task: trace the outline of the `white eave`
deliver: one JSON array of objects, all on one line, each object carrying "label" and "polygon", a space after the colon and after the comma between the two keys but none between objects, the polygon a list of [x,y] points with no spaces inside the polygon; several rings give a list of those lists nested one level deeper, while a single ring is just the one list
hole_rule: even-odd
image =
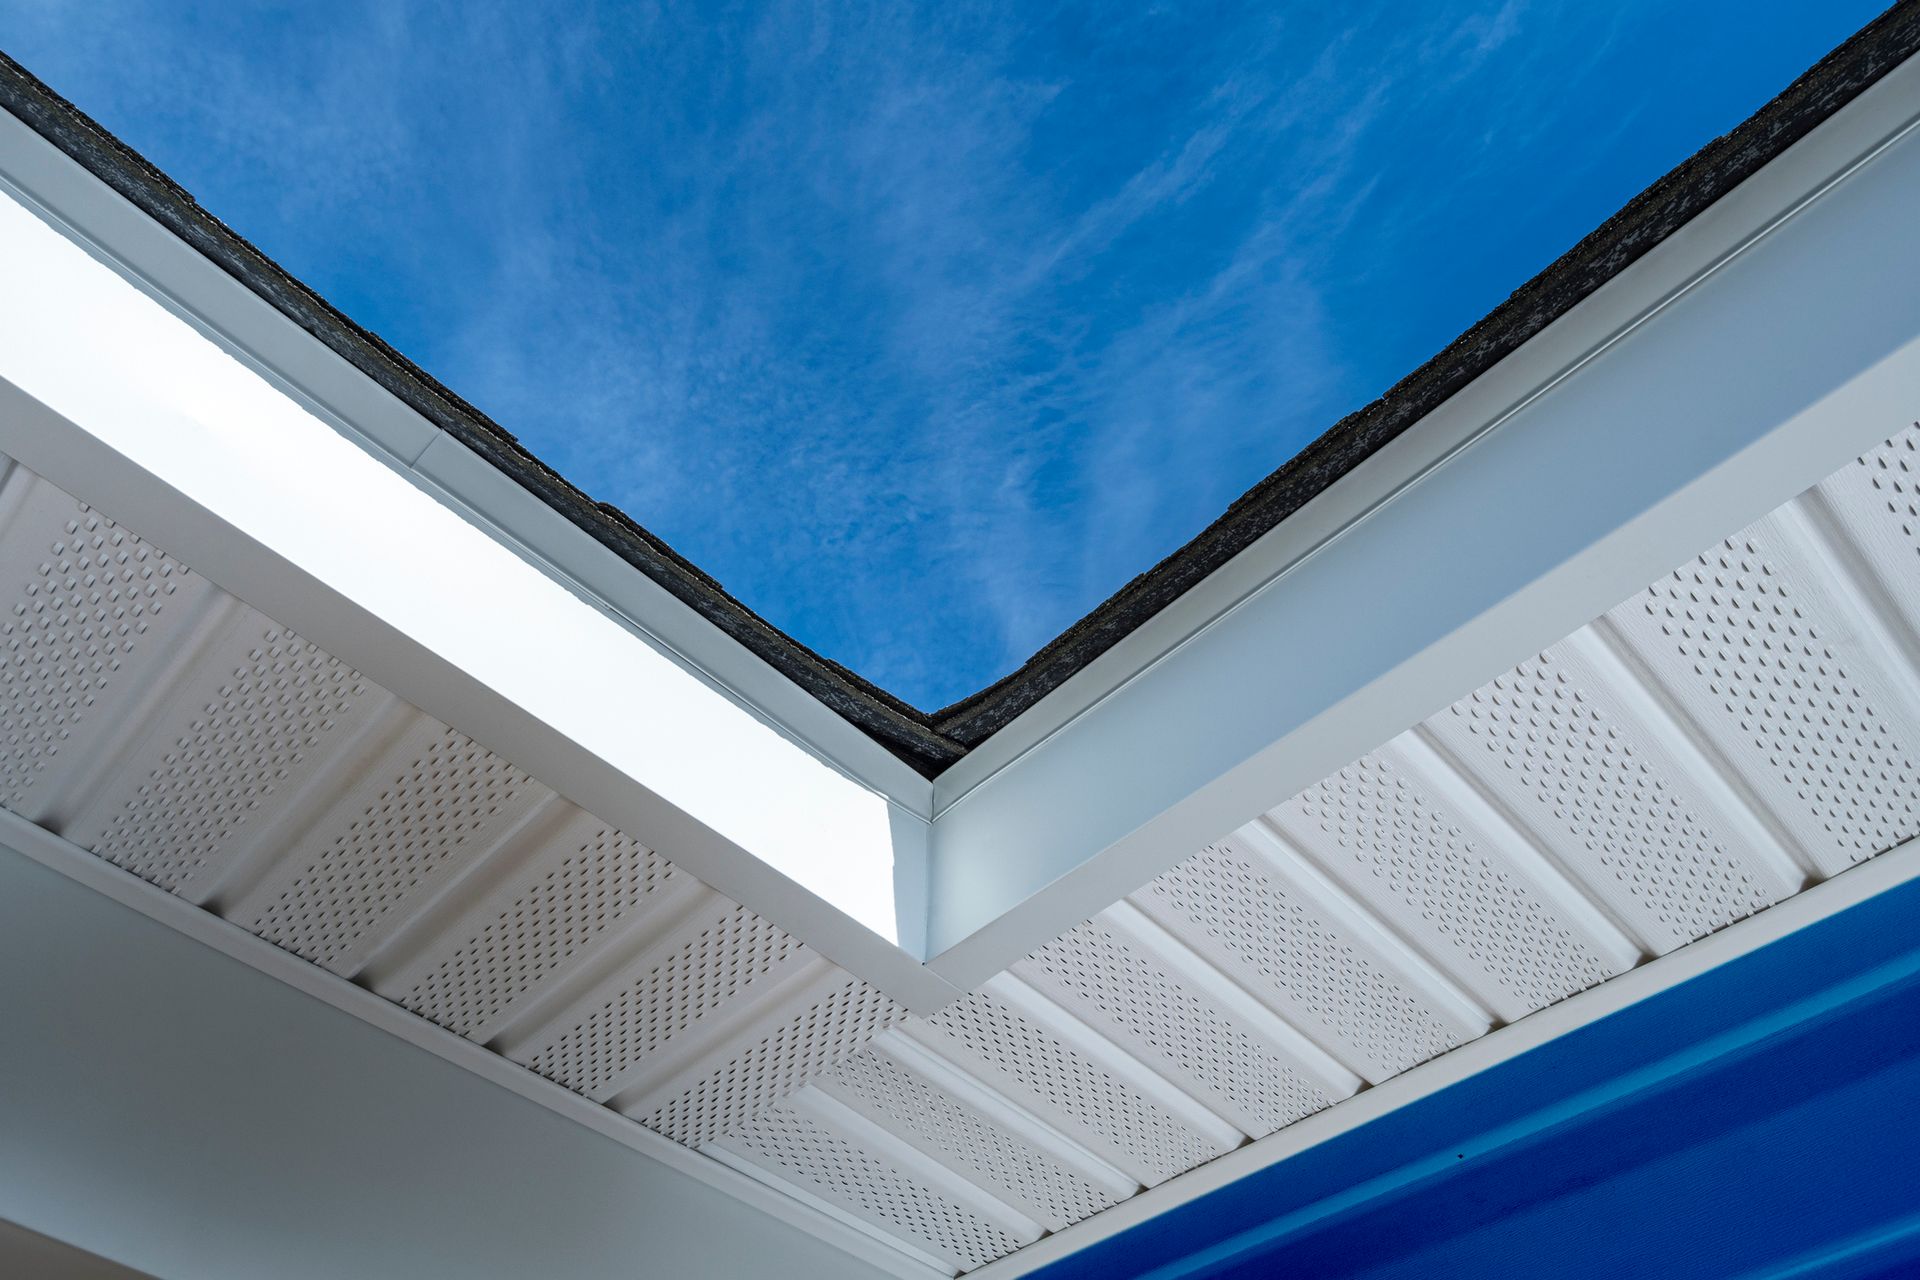
[{"label": "white eave", "polygon": [[[36,560],[97,512],[194,585],[114,688],[88,695],[92,721],[2,802],[0,842],[357,1016],[903,1275],[1021,1272],[1915,875],[1913,833],[1868,812],[1838,844],[1750,732],[1728,727],[1729,693],[1647,621],[1652,593],[1697,591],[1737,612],[1785,593],[1847,684],[1835,695],[1888,770],[1920,758],[1920,571],[1874,501],[1866,454],[1920,447],[1920,249],[1920,63],[1906,63],[932,782],[418,415],[6,113],[0,126],[0,570],[37,592]],[[306,760],[220,867],[159,875],[102,835],[190,770],[178,758],[269,628],[320,651],[299,660],[364,690],[326,761]],[[1568,766],[1595,717],[1632,774],[1577,777],[1714,852],[1685,866],[1650,836],[1630,849],[1674,895],[1658,904],[1469,726],[1485,708],[1511,734],[1531,715]],[[455,817],[480,834],[421,873],[344,863],[340,850],[449,750],[463,753]],[[446,994],[449,972],[492,991],[476,1013]],[[1433,927],[1458,908],[1500,946]],[[1836,730],[1836,769],[1860,756]]]},{"label": "white eave", "polygon": [[[0,115],[0,172],[21,201],[0,206],[9,305],[1,316],[0,450],[136,527],[237,594],[606,817],[654,832],[691,871],[809,937],[915,1006],[934,1006],[951,994],[897,945],[896,863],[906,892],[917,884],[930,784],[639,575],[628,572],[626,608],[591,598],[575,576],[559,577],[498,529],[570,545],[581,572],[605,574],[608,553],[489,470],[125,202],[10,116]],[[450,503],[439,476],[455,473],[499,508],[473,521]],[[756,700],[721,685],[716,670],[751,687]],[[682,639],[675,650],[642,624]]]},{"label": "white eave", "polygon": [[1920,243],[1906,230],[1920,194],[1919,68],[1909,61],[937,779],[930,896],[932,966],[958,985],[970,986],[1164,869],[1172,859],[1243,822],[1562,636],[1882,440],[1920,415]]}]

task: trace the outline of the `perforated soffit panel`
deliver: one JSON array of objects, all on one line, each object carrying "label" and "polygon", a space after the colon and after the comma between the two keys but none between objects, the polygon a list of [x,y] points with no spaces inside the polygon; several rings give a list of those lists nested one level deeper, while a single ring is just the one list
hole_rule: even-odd
[{"label": "perforated soffit panel", "polygon": [[684,1146],[726,1163],[890,1244],[906,1270],[970,1271],[1496,1029],[1752,914],[1920,834],[1920,427],[1911,428],[1549,648],[1188,859],[933,1016],[917,1017],[751,911],[697,882],[639,832],[618,831],[220,589],[157,547],[17,464],[0,482],[0,804],[48,833]]}]

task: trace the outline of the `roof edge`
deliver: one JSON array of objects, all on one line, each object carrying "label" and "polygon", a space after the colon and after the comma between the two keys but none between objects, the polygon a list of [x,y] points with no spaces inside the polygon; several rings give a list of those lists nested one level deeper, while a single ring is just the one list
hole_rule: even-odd
[{"label": "roof edge", "polygon": [[1031,708],[1174,601],[1599,289],[1920,49],[1920,0],[1900,0],[1819,61],[1747,120],[1662,176],[1455,340],[1371,403],[1346,416],[1239,498],[1205,530],[1114,593],[1007,676],[937,712],[923,712],[781,631],[616,506],[596,501],[532,454],[513,435],[369,330],[357,324],[200,205],[190,193],[7,55],[0,53],[0,106],[435,427],[468,448],[819,701],[927,777],[934,777]]},{"label": "roof edge", "polygon": [[348,317],[198,203],[190,193],[14,60],[0,51],[0,106],[432,425],[456,439],[825,705],[930,778],[965,752],[932,729],[926,714],[782,632],[624,512],[590,497],[532,454],[513,435],[380,338]]},{"label": "roof edge", "polygon": [[1713,141],[1658,179],[1460,336],[1370,404],[1343,417],[1304,449],[1252,487],[1202,532],[1147,571],[1135,577],[1006,677],[930,716],[934,730],[972,750],[1194,586],[1535,336],[1920,50],[1920,0],[1901,0],[1841,44],[1735,129]]}]

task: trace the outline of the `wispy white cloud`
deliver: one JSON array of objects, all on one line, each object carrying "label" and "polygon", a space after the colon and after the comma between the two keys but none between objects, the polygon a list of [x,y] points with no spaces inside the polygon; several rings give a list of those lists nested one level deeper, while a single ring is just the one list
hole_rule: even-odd
[{"label": "wispy white cloud", "polygon": [[[1438,344],[1540,262],[1499,280],[1501,200],[1570,201],[1585,170],[1565,153],[1571,132],[1612,145],[1586,92],[1631,20],[1624,9],[1538,12],[1517,1],[1339,11],[1265,6],[1088,13],[986,3],[907,8],[783,2],[742,10],[590,3],[545,7],[449,3],[177,7],[118,0],[21,0],[0,17],[0,42],[204,196],[211,207],[501,420],[583,487],[649,523],[773,620],[908,697],[937,704],[994,677],[1204,525],[1232,497]],[[1453,275],[1473,264],[1475,295],[1454,297]]]}]

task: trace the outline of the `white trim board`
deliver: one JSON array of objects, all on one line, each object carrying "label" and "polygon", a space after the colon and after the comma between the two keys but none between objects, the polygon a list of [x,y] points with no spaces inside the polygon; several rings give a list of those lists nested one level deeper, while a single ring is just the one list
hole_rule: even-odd
[{"label": "white trim board", "polygon": [[[917,1006],[951,995],[915,963],[924,911],[919,893],[931,783],[533,497],[484,466],[10,115],[0,114],[0,209],[9,297],[0,377],[52,413],[5,425],[7,450],[74,495],[113,510],[151,539],[275,617],[305,617],[303,632],[362,671],[410,665],[399,695],[480,739],[562,790],[602,788],[623,774],[712,834],[675,855],[713,884],[741,880],[739,896],[773,916],[810,916],[810,939]],[[448,488],[455,482],[484,492],[485,511]],[[552,558],[562,550],[581,564],[562,573]],[[617,588],[615,601],[580,577]]]},{"label": "white trim board", "polygon": [[534,496],[507,479],[111,189],[12,115],[0,109],[0,187],[37,210],[75,243],[376,459],[512,548],[523,558],[735,700],[848,773],[924,818],[931,810],[931,783]]},{"label": "white trim board", "polygon": [[958,986],[970,987],[1180,860],[1619,603],[1722,537],[1797,494],[1914,420],[1920,373],[1920,248],[1906,227],[1920,192],[1920,60],[1911,60],[1208,580],[938,780],[932,837],[929,964]]},{"label": "white trim board", "polygon": [[[527,634],[478,637],[477,663],[463,663],[308,568],[306,563],[259,542],[0,374],[0,450],[77,497],[102,507],[215,582],[429,713],[474,738],[598,817],[657,847],[702,881],[753,908],[914,1009],[936,1009],[953,997],[953,990],[882,933],[880,885],[890,915],[896,860],[912,873],[926,825],[743,715],[709,719],[721,704],[714,694],[658,666],[650,673],[667,679],[652,688],[638,666],[607,676],[608,689],[590,694],[592,658],[622,664],[645,647],[577,604],[571,621],[599,623],[600,652],[589,633],[571,650],[562,633],[568,619],[549,616],[541,626],[557,633],[541,641]],[[875,879],[859,887],[871,926],[831,901],[832,883],[802,884],[808,862],[853,886],[863,871]],[[198,443],[206,469],[219,471],[220,433],[208,431]],[[545,712],[562,703],[577,709],[572,728],[561,728]],[[417,617],[457,627],[459,622],[422,599]],[[359,559],[374,569],[394,563],[392,553],[365,553]],[[156,432],[149,446],[164,452],[181,441]],[[130,435],[143,433],[151,418],[124,417]],[[491,663],[505,684],[474,669]],[[297,522],[301,503],[280,508]]]},{"label": "white trim board", "polygon": [[[280,392],[94,263],[18,205],[0,201],[0,253],[18,305],[0,314],[0,448],[75,496],[98,505],[217,583],[601,816],[664,850],[695,875],[801,935],[914,1008],[936,1007],[953,993],[896,943],[895,874],[916,885],[927,824],[737,705],[388,470]],[[99,374],[105,344],[118,344],[113,377]],[[352,520],[338,519],[343,498],[354,506]]]}]

